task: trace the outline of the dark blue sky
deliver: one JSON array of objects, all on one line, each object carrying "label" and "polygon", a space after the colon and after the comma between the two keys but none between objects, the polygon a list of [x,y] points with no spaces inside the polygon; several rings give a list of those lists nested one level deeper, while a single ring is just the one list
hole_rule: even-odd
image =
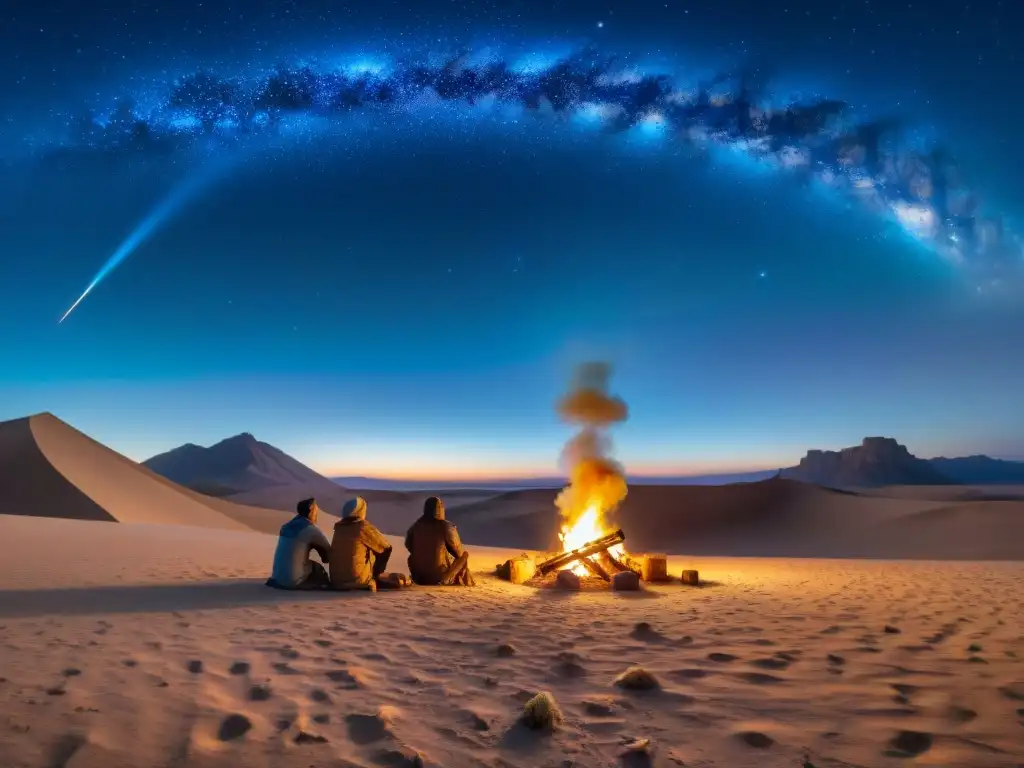
[{"label": "dark blue sky", "polygon": [[[366,3],[367,11],[311,2],[89,3],[52,0],[23,5],[0,26],[5,181],[0,192],[0,420],[46,409],[138,460],[186,441],[204,444],[247,430],[324,472],[454,477],[552,471],[565,433],[552,408],[575,363],[596,356],[616,364],[613,386],[631,405],[631,418],[616,435],[620,456],[634,473],[776,466],[795,461],[806,448],[848,446],[868,434],[894,435],[922,455],[981,452],[1024,457],[1024,318],[1014,286],[978,293],[978,275],[867,207],[738,152],[696,149],[638,126],[614,133],[510,112],[484,118],[437,106],[357,114],[340,128],[284,121],[274,139],[242,153],[204,136],[188,151],[86,148],[75,128],[89,109],[105,130],[118,97],[130,94],[137,114],[166,99],[168,84],[199,69],[244,76],[301,58],[326,57],[341,67],[492,46],[550,58],[591,42],[646,71],[657,66],[701,76],[752,61],[770,83],[762,99],[778,105],[808,93],[849,101],[864,119],[894,115],[910,120],[905,136],[939,139],[955,153],[985,209],[1003,218],[1006,248],[1022,210],[1019,82],[1023,73],[1013,36],[1024,14],[1014,3],[726,2],[500,3],[422,2]],[[233,161],[101,282],[62,325],[56,322],[121,242],[181,181],[226,158]]]}]

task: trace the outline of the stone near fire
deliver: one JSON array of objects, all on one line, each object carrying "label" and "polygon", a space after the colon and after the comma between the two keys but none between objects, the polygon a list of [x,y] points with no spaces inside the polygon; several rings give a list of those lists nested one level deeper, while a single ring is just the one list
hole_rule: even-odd
[{"label": "stone near fire", "polygon": [[512,583],[517,584],[522,584],[533,578],[536,574],[536,564],[533,557],[524,553],[518,557],[509,561],[509,578]]},{"label": "stone near fire", "polygon": [[664,555],[657,554],[655,555],[646,555],[640,558],[641,566],[641,577],[644,581],[653,582],[663,582],[671,580],[668,574],[667,557]]},{"label": "stone near fire", "polygon": [[611,585],[614,590],[619,591],[635,591],[640,589],[640,578],[634,571],[624,571],[612,575]]},{"label": "stone near fire", "polygon": [[557,589],[568,590],[580,590],[581,584],[579,576],[570,570],[562,570],[557,573],[555,585]]},{"label": "stone near fire", "polygon": [[526,702],[520,721],[524,725],[532,730],[551,731],[558,727],[563,721],[563,715],[551,692],[540,692]]},{"label": "stone near fire", "polygon": [[526,553],[524,553],[519,556],[496,566],[495,572],[498,577],[516,584],[524,584],[536,575],[536,563],[533,557]]},{"label": "stone near fire", "polygon": [[696,570],[683,570],[682,572],[681,579],[684,584],[695,586],[699,586],[699,572]]}]

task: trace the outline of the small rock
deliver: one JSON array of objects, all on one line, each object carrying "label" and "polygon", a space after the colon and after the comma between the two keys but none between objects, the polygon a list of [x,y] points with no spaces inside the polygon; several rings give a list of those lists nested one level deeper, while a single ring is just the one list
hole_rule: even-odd
[{"label": "small rock", "polygon": [[514,646],[507,643],[505,643],[498,646],[496,652],[498,657],[506,658],[514,656],[516,654],[516,650]]},{"label": "small rock", "polygon": [[639,666],[634,666],[629,668],[622,673],[615,679],[614,684],[618,687],[628,690],[642,691],[653,690],[660,687],[660,683],[654,675],[645,669]]},{"label": "small rock", "polygon": [[653,747],[650,739],[634,739],[625,744],[624,748],[620,756],[624,763],[630,766],[646,766],[651,764],[653,752]]},{"label": "small rock", "polygon": [[971,653],[977,653],[982,651],[982,646],[976,643],[972,643],[972,644],[968,646],[967,651]]},{"label": "small rock", "polygon": [[580,577],[570,570],[560,570],[557,575],[555,584],[556,588],[569,591],[578,591],[581,587]]},{"label": "small rock", "polygon": [[640,578],[634,571],[623,571],[613,575],[611,582],[612,589],[619,591],[636,591],[640,589]]},{"label": "small rock", "polygon": [[188,671],[193,674],[199,674],[203,672],[204,666],[202,660],[190,660],[187,666]]},{"label": "small rock", "polygon": [[884,625],[883,632],[887,634],[899,634],[902,632],[899,628],[889,625]]},{"label": "small rock", "polygon": [[229,669],[229,674],[234,675],[240,675],[248,673],[250,670],[250,666],[249,662],[240,661],[233,663]]},{"label": "small rock", "polygon": [[584,702],[584,709],[585,713],[591,716],[604,717],[608,717],[614,714],[614,707],[610,702],[590,700]]},{"label": "small rock", "polygon": [[563,715],[551,693],[541,691],[525,703],[523,712],[520,718],[520,722],[527,727],[534,730],[553,730],[564,721]]}]

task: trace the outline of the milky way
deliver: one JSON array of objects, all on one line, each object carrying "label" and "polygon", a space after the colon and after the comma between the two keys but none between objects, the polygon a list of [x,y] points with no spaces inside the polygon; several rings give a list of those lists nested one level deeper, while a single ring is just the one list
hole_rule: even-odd
[{"label": "milky way", "polygon": [[859,121],[842,101],[820,98],[779,105],[755,71],[729,72],[689,88],[670,75],[637,70],[588,48],[569,57],[509,59],[491,53],[465,54],[440,61],[352,61],[339,64],[314,61],[229,73],[201,69],[181,78],[151,83],[142,92],[128,88],[106,110],[62,114],[59,134],[33,134],[32,152],[51,158],[93,152],[119,160],[134,156],[173,156],[201,146],[225,152],[272,141],[320,138],[360,116],[392,122],[412,113],[452,114],[482,118],[532,115],[564,130],[587,128],[615,134],[637,134],[652,141],[734,152],[852,198],[889,219],[941,257],[956,265],[980,290],[1015,281],[1024,270],[1022,241],[1005,229],[1000,218],[982,214],[978,193],[967,186],[952,155],[940,148],[916,147],[897,121]]}]

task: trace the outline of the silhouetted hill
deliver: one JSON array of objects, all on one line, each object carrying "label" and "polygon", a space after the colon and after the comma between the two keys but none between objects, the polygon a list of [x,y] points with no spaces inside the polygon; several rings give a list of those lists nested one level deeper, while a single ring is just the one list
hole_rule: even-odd
[{"label": "silhouetted hill", "polygon": [[209,447],[203,447],[190,443],[151,458],[142,463],[149,469],[174,482],[211,495],[223,497],[264,491],[273,488],[303,487],[308,489],[307,496],[322,493],[336,494],[341,491],[338,485],[271,445],[259,441],[249,433],[242,433],[219,442]]},{"label": "silhouetted hill", "polygon": [[[897,499],[830,489],[781,478],[758,482],[717,486],[631,486],[627,498],[609,521],[626,532],[626,548],[633,552],[670,552],[696,555],[942,559],[1020,559],[1020,545],[1010,539],[1024,533],[1024,505],[1019,502],[987,502],[950,503],[942,500]],[[554,491],[525,489],[449,510],[448,516],[457,526],[465,542],[515,548],[549,550],[557,549],[557,534],[561,519],[554,505]]]},{"label": "silhouetted hill", "polygon": [[877,487],[891,485],[941,485],[956,483],[928,461],[915,456],[893,438],[879,437],[867,437],[857,446],[835,451],[809,450],[797,467],[782,470],[783,477],[830,487]]},{"label": "silhouetted hill", "polygon": [[955,458],[941,457],[930,459],[929,463],[944,475],[956,483],[971,485],[1024,484],[1024,462],[996,459],[983,455],[976,455],[967,457]]}]

